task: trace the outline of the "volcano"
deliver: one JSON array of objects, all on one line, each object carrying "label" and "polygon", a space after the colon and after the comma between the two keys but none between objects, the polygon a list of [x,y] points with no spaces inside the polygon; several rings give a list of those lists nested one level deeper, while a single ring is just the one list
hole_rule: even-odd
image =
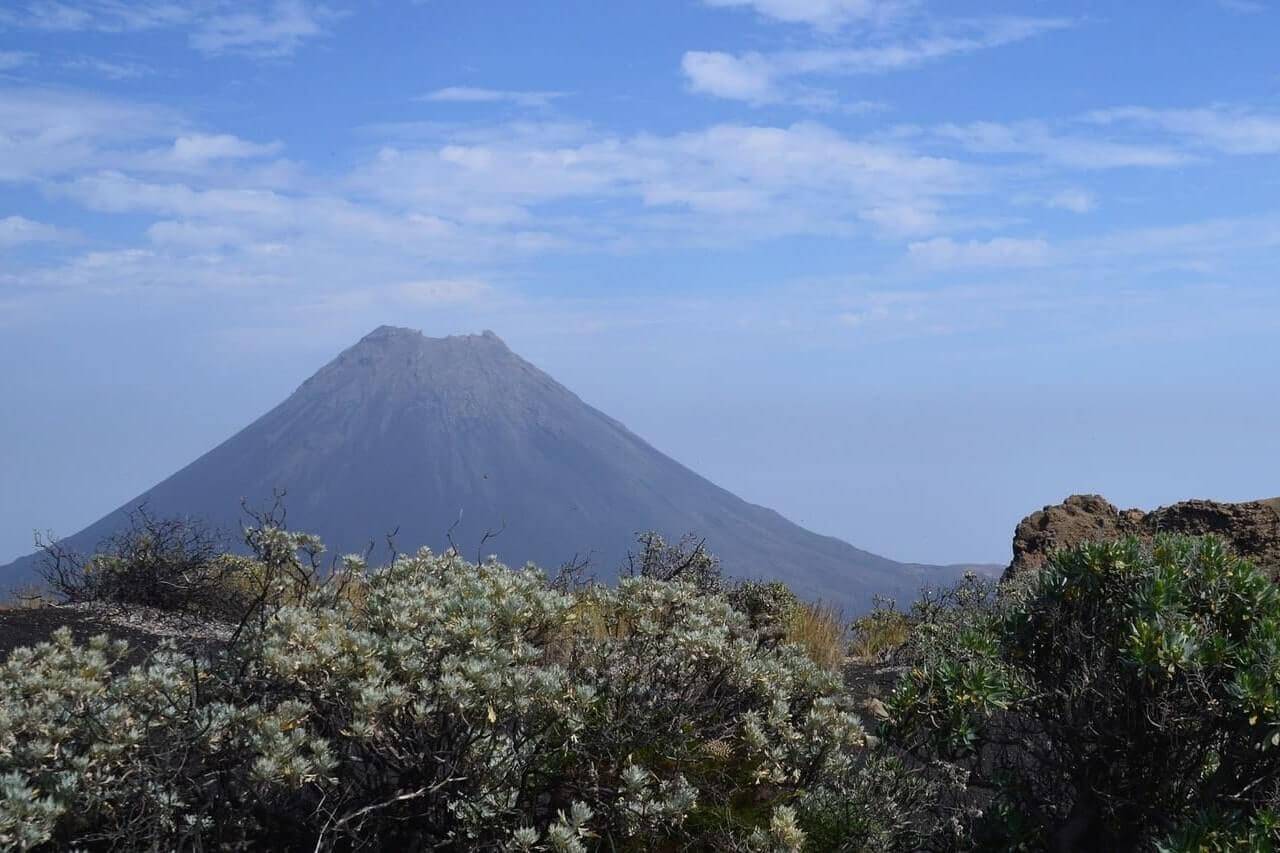
[{"label": "volcano", "polygon": [[[238,530],[242,505],[269,506],[276,492],[285,491],[289,527],[320,534],[332,555],[362,551],[394,530],[394,541],[401,549],[427,545],[439,551],[453,542],[468,557],[493,553],[512,566],[530,562],[552,569],[574,558],[587,560],[599,576],[612,576],[641,531],[655,530],[672,539],[688,533],[703,539],[731,576],[782,580],[803,597],[825,600],[855,612],[867,609],[875,595],[910,601],[922,586],[951,582],[963,568],[899,563],[802,528],[772,510],[746,502],[671,459],[515,354],[493,332],[431,339],[418,331],[382,326],[339,355],[270,412],[167,479],[64,542],[82,553],[126,525],[129,510],[144,504],[151,515],[196,517],[225,530]],[[37,576],[38,554],[0,568],[0,585],[12,586]]]}]

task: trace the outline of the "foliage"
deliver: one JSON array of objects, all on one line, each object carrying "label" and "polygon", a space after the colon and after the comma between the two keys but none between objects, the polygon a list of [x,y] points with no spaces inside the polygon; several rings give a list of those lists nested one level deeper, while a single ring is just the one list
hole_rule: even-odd
[{"label": "foliage", "polygon": [[87,558],[68,549],[61,541],[37,539],[44,554],[42,573],[54,592],[68,601],[125,603],[153,607],[176,612],[200,612],[226,607],[224,580],[232,567],[220,560],[225,546],[218,535],[201,522],[183,518],[158,518],[141,505],[130,514],[128,528],[100,542],[95,554]]},{"label": "foliage", "polygon": [[839,610],[827,604],[805,602],[794,608],[786,627],[784,641],[799,646],[811,660],[823,668],[837,672],[847,659],[847,641],[848,626]]},{"label": "foliage", "polygon": [[[823,849],[865,849],[866,845],[917,846],[933,790],[880,751],[869,749],[859,720],[848,710],[838,677],[790,642],[763,642],[746,615],[708,587],[704,562],[662,580],[641,572],[612,588],[590,585],[574,593],[554,589],[540,572],[422,551],[374,572],[349,557],[333,580],[277,597],[245,619],[227,649],[208,658],[165,650],[124,672],[122,647],[101,638],[80,647],[64,632],[40,647],[16,651],[0,670],[0,848],[33,848],[525,850],[677,849],[690,844],[725,850],[798,850],[810,832]],[[309,537],[268,526],[252,533],[256,565],[273,578],[306,568],[319,544]]]},{"label": "foliage", "polygon": [[903,646],[911,635],[912,622],[907,615],[898,610],[895,600],[877,598],[871,611],[853,622],[852,627],[853,638],[850,649],[851,655],[860,660],[879,660],[887,658]]},{"label": "foliage", "polygon": [[752,628],[766,641],[778,642],[784,639],[802,603],[784,583],[747,580],[736,585],[728,593],[728,599],[731,605],[746,616]]},{"label": "foliage", "polygon": [[919,754],[968,761],[978,781],[1004,791],[988,815],[986,843],[1117,849],[1149,848],[1161,838],[1167,850],[1226,848],[1243,838],[1276,840],[1274,812],[1280,797],[1280,589],[1248,563],[1231,557],[1216,539],[1161,538],[1148,548],[1134,540],[1086,545],[1058,553],[1028,587],[995,598],[965,589],[943,602],[926,603],[909,645],[916,661],[889,703],[894,738]]},{"label": "foliage", "polygon": [[[700,542],[645,535],[617,587],[600,584],[422,550],[376,570],[351,555],[322,572],[320,542],[265,515],[245,533],[251,557],[212,554],[186,530],[149,520],[82,568],[75,595],[153,602],[234,622],[226,646],[197,653],[169,645],[127,669],[125,647],[101,637],[79,645],[65,632],[0,664],[0,847],[18,849],[520,850],[541,851],[717,849],[731,851],[1002,849],[1268,850],[1280,843],[1280,593],[1272,582],[1211,539],[1094,544],[1059,553],[1037,577],[1000,590],[973,575],[954,588],[927,592],[908,614],[882,606],[854,624],[854,651],[906,666],[878,737],[869,736],[851,709],[862,705],[839,679],[848,648],[844,620],[829,608],[800,601],[781,583],[727,583]],[[165,599],[148,582],[183,590]]]},{"label": "foliage", "polygon": [[722,574],[719,560],[705,547],[705,541],[688,535],[675,543],[669,543],[657,532],[649,531],[638,535],[639,551],[629,553],[621,574],[626,577],[640,577],[663,581],[681,580],[691,584],[700,592],[715,593],[722,591]]},{"label": "foliage", "polygon": [[276,504],[266,511],[245,510],[255,524],[242,531],[251,556],[225,553],[225,540],[200,521],[179,517],[156,517],[142,505],[131,513],[128,528],[102,541],[92,556],[83,557],[56,540],[40,542],[44,553],[43,574],[54,594],[64,602],[150,607],[198,619],[214,619],[236,623],[260,619],[284,606],[301,604],[311,593],[327,586],[349,595],[359,595],[359,578],[345,570],[347,558],[326,570],[321,564],[324,547],[316,537],[285,530],[283,506],[278,495]]}]

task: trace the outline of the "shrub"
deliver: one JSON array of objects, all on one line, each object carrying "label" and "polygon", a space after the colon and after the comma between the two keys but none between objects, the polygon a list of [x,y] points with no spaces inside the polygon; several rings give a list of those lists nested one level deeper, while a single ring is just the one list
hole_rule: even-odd
[{"label": "shrub", "polygon": [[730,590],[727,597],[731,605],[746,616],[751,627],[766,641],[775,642],[783,640],[801,604],[796,595],[783,583],[748,580],[739,583]]},{"label": "shrub", "polygon": [[352,556],[327,570],[320,564],[323,546],[314,536],[287,531],[282,510],[279,503],[269,512],[246,511],[258,523],[243,532],[250,556],[226,553],[224,539],[201,522],[178,517],[160,519],[141,506],[131,514],[129,528],[102,541],[92,557],[83,557],[57,541],[43,542],[44,558],[43,575],[56,595],[66,602],[152,607],[169,613],[200,619],[230,620],[233,624],[260,617],[287,605],[297,605],[322,586],[340,587],[343,594],[359,595],[359,574],[346,571]]},{"label": "shrub", "polygon": [[1231,557],[1216,539],[1161,538],[1148,548],[1135,540],[1087,545],[1057,553],[1027,588],[1001,597],[955,602],[932,613],[918,643],[918,660],[889,703],[895,738],[920,753],[970,759],[975,778],[1003,788],[1002,800],[991,809],[986,843],[1008,845],[1015,835],[1028,843],[1095,849],[1149,848],[1164,837],[1167,849],[1212,848],[1233,839],[1266,836],[1276,842],[1274,811],[1280,798],[1280,589],[1248,563]]},{"label": "shrub", "polygon": [[[217,657],[181,656],[170,648],[125,673],[117,672],[124,649],[101,638],[79,647],[64,633],[36,649],[16,651],[0,671],[0,847],[173,848],[557,850],[705,847],[729,850],[795,850],[809,833],[834,849],[862,849],[869,843],[915,844],[926,794],[907,771],[866,747],[864,730],[846,705],[839,680],[791,643],[763,644],[746,615],[693,580],[632,576],[613,588],[589,586],[574,594],[552,589],[543,574],[422,551],[372,573],[350,559],[343,574],[358,578],[359,596],[328,583],[256,613]],[[317,543],[279,530],[259,532],[257,560],[268,567],[286,565]]]},{"label": "shrub", "polygon": [[853,639],[850,650],[852,655],[861,660],[880,660],[886,658],[899,649],[906,643],[911,633],[911,622],[905,613],[900,612],[892,599],[877,599],[872,610],[852,623]]},{"label": "shrub", "polygon": [[621,572],[624,577],[642,577],[662,581],[684,580],[703,593],[716,593],[722,590],[722,574],[719,561],[705,546],[705,542],[692,536],[686,536],[674,544],[669,543],[658,533],[650,531],[638,535],[639,551],[629,553]]},{"label": "shrub", "polygon": [[203,523],[183,518],[156,518],[143,505],[129,514],[129,528],[102,541],[93,555],[86,558],[68,549],[59,541],[37,541],[44,553],[42,573],[54,592],[70,602],[110,602],[148,606],[176,612],[194,612],[225,606],[223,582],[229,567],[218,559],[225,549],[221,538]]},{"label": "shrub", "polygon": [[772,645],[786,642],[798,646],[815,663],[824,669],[836,671],[845,660],[847,627],[841,613],[833,607],[819,603],[803,602],[783,583],[746,580],[735,585],[727,592],[727,599],[734,608],[746,616],[749,624],[761,643]]}]

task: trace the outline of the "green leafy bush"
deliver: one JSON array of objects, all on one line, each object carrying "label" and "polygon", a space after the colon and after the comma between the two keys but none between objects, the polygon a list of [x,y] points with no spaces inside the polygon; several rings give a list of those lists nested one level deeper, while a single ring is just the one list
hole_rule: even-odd
[{"label": "green leafy bush", "polygon": [[852,626],[853,640],[850,654],[862,661],[886,659],[902,648],[911,636],[912,622],[908,615],[898,610],[895,600],[877,598],[871,611],[853,622]]},{"label": "green leafy bush", "polygon": [[[572,594],[552,588],[540,572],[422,552],[373,572],[349,558],[342,575],[359,575],[359,596],[334,583],[314,586],[299,600],[257,610],[223,653],[207,658],[163,649],[142,666],[121,671],[122,647],[102,639],[80,647],[65,632],[37,648],[15,652],[0,670],[0,848],[525,850],[652,849],[796,850],[811,831],[825,849],[864,849],[867,844],[911,847],[926,832],[929,787],[867,745],[864,729],[848,708],[838,678],[791,643],[763,643],[747,617],[707,586],[701,567],[687,580],[636,576],[612,588],[589,586]],[[307,537],[278,530],[260,532],[259,559],[269,565],[285,564],[316,544]]]},{"label": "green leafy bush", "polygon": [[1028,586],[995,598],[969,595],[924,613],[916,642],[917,661],[889,702],[893,736],[916,753],[968,761],[976,780],[1004,792],[990,810],[984,843],[1010,846],[1013,842],[1093,849],[1149,849],[1161,838],[1168,849],[1217,849],[1233,838],[1276,838],[1274,811],[1280,803],[1280,589],[1246,562],[1231,557],[1219,541],[1164,537],[1148,548],[1134,540],[1083,546],[1058,553]]},{"label": "green leafy bush", "polygon": [[79,555],[58,541],[40,542],[44,555],[42,572],[53,593],[64,602],[148,607],[188,617],[240,621],[260,611],[299,602],[327,577],[319,561],[323,548],[316,538],[290,533],[282,527],[283,510],[276,509],[263,513],[249,512],[250,516],[261,523],[245,531],[245,542],[254,556],[225,553],[225,539],[198,520],[176,517],[156,517],[141,506],[131,513],[129,527],[99,543],[92,556]]},{"label": "green leafy bush", "polygon": [[728,599],[731,605],[745,615],[753,629],[764,639],[776,642],[786,637],[787,629],[801,605],[796,595],[784,583],[747,580],[736,585],[728,592]]}]

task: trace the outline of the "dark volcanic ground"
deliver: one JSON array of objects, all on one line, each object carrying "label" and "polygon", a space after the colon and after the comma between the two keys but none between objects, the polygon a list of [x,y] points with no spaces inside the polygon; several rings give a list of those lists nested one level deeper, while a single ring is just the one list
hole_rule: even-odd
[{"label": "dark volcanic ground", "polygon": [[180,648],[213,649],[228,627],[179,619],[142,608],[130,608],[126,611],[82,606],[46,606],[0,610],[0,662],[16,648],[34,645],[47,640],[58,628],[67,627],[77,642],[82,643],[101,633],[128,642],[129,651],[121,663],[126,666],[139,663],[166,639],[173,638]]}]

